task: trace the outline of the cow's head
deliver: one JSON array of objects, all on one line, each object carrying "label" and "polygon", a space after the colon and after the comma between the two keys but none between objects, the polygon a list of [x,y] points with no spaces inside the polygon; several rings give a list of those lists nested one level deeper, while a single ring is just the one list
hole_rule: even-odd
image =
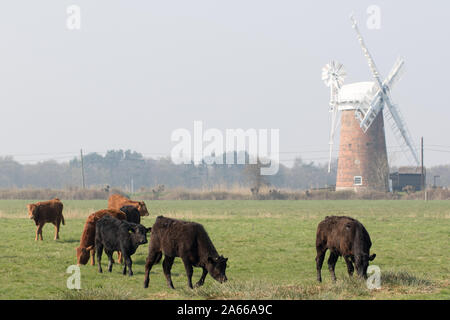
[{"label": "cow's head", "polygon": [[148,243],[146,234],[151,231],[151,228],[147,228],[144,226],[140,224],[130,224],[128,231],[134,244],[137,245],[137,246]]},{"label": "cow's head", "polygon": [[213,257],[208,257],[206,268],[210,274],[213,278],[221,283],[226,282],[227,278],[225,273],[226,269],[226,265],[228,258],[224,258],[223,256],[218,256],[220,257],[211,258]]},{"label": "cow's head", "polygon": [[141,216],[149,216],[149,213],[145,204],[144,201],[139,201],[141,202],[138,202],[137,208],[140,213]]},{"label": "cow's head", "polygon": [[29,218],[34,220],[37,221],[39,217],[39,214],[38,205],[34,204],[28,204],[27,206]]},{"label": "cow's head", "polygon": [[364,253],[363,254],[357,255],[355,257],[355,265],[358,276],[363,277],[361,278],[367,279],[367,270],[369,265],[369,261],[373,261],[375,259],[376,255],[377,254],[368,255],[370,254]]},{"label": "cow's head", "polygon": [[77,264],[80,265],[86,265],[89,260],[90,256],[90,251],[94,249],[94,246],[92,245],[88,247],[78,247],[76,248],[77,256]]}]

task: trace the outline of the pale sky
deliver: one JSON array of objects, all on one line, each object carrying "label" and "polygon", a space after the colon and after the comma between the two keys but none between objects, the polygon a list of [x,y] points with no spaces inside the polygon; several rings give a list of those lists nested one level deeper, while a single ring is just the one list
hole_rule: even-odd
[{"label": "pale sky", "polygon": [[[210,0],[126,1],[96,0],[10,1],[0,3],[0,89],[1,139],[0,156],[12,155],[19,161],[25,163],[45,159],[69,160],[83,148],[84,152],[104,152],[110,149],[132,149],[150,157],[169,155],[175,143],[170,141],[171,133],[180,127],[193,131],[193,121],[202,120],[205,128],[280,129],[280,159],[288,165],[297,155],[309,161],[326,162],[330,124],[328,109],[329,90],[321,80],[321,68],[332,59],[343,63],[347,71],[346,83],[373,80],[348,16],[354,12],[362,34],[383,78],[387,76],[397,57],[402,54],[406,62],[405,73],[392,91],[392,98],[399,106],[416,144],[423,135],[425,142],[425,165],[450,164],[448,77],[450,72],[449,55],[450,5],[445,1],[364,1]],[[77,4],[81,10],[81,30],[67,29],[67,6]],[[380,29],[367,29],[366,22],[370,16],[365,12],[371,4],[380,7]],[[402,164],[403,158],[395,152],[397,144],[386,125],[388,152],[392,164]],[[335,150],[338,145],[338,135],[335,140]]]}]

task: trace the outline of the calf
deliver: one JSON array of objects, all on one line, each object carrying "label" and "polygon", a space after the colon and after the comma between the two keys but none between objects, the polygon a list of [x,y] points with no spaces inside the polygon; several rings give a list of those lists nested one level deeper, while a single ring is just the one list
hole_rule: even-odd
[{"label": "calf", "polygon": [[146,206],[144,202],[142,201],[136,201],[130,200],[130,199],[119,194],[112,194],[108,199],[108,208],[118,210],[124,206],[133,206],[137,208],[140,213],[141,216],[149,216],[149,214]]},{"label": "calf", "polygon": [[[76,248],[77,260],[77,264],[80,265],[80,264],[85,265],[91,256],[91,265],[95,265],[95,238],[96,224],[99,219],[106,215],[113,217],[120,220],[126,220],[126,215],[122,211],[110,209],[105,210],[100,210],[96,212],[91,214],[86,220],[83,232],[81,236],[80,243],[79,247]],[[119,251],[119,263],[121,260],[121,256]]]},{"label": "calf", "polygon": [[139,245],[147,243],[146,233],[150,232],[151,228],[146,228],[142,225],[128,222],[123,220],[118,220],[108,216],[103,216],[96,224],[95,245],[97,253],[98,269],[100,273],[102,272],[101,259],[103,248],[109,259],[108,270],[111,273],[113,264],[112,253],[115,251],[120,251],[124,260],[123,274],[125,275],[128,266],[129,276],[133,276],[131,255],[135,253]]},{"label": "calf", "polygon": [[321,283],[321,270],[327,249],[331,250],[328,262],[328,268],[331,274],[333,281],[336,281],[335,270],[335,265],[340,255],[343,256],[346,263],[349,275],[352,276],[354,271],[353,262],[360,277],[367,278],[367,269],[370,261],[374,260],[376,254],[369,255],[371,246],[372,245],[369,234],[361,223],[353,218],[342,216],[327,216],[323,221],[319,223],[316,236],[316,249],[317,253],[316,260],[317,280]]},{"label": "calf", "polygon": [[213,278],[221,283],[228,280],[225,274],[227,258],[219,255],[205,230],[202,225],[194,222],[189,222],[158,216],[153,226],[150,240],[148,256],[146,260],[145,271],[144,287],[147,288],[149,283],[149,273],[154,263],[158,263],[164,252],[163,270],[169,287],[174,289],[170,273],[175,257],[180,257],[184,264],[188,280],[188,286],[193,289],[192,282],[193,266],[203,268],[203,273],[196,286],[202,286],[208,271]]},{"label": "calf", "polygon": [[28,204],[27,207],[30,220],[33,219],[37,227],[35,241],[39,240],[37,239],[43,240],[42,231],[44,225],[48,222],[54,224],[55,228],[55,233],[54,240],[59,239],[59,232],[61,221],[64,226],[65,224],[64,218],[62,213],[63,209],[63,203],[57,198],[47,201],[43,202],[39,202],[32,204]]},{"label": "calf", "polygon": [[140,214],[140,213],[136,207],[132,206],[124,206],[120,208],[120,211],[124,212],[126,215],[126,220],[129,222],[140,224],[141,219]]}]

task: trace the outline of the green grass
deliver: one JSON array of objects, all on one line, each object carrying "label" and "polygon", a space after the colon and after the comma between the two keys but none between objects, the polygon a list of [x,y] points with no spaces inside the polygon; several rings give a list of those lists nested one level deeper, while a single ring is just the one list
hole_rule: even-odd
[{"label": "green grass", "polygon": [[[43,233],[44,241],[34,242],[35,224],[28,219],[25,204],[35,201],[0,200],[0,229],[2,240],[0,244],[0,299],[450,299],[450,260],[449,256],[450,232],[450,201],[216,201],[147,201],[150,216],[143,219],[143,225],[151,226],[157,215],[161,215],[195,221],[203,224],[220,254],[229,258],[227,273],[229,281],[220,285],[208,275],[203,287],[192,290],[188,289],[184,268],[180,259],[176,259],[172,271],[175,291],[167,288],[161,264],[155,265],[152,270],[149,289],[143,289],[144,268],[147,246],[140,246],[133,257],[134,277],[122,276],[121,267],[115,263],[112,273],[99,274],[96,268],[89,265],[81,266],[81,291],[66,289],[67,267],[76,263],[75,250],[78,244],[86,217],[94,211],[106,207],[107,201],[63,201],[66,225],[61,227],[60,240],[53,241],[54,227],[50,224],[45,225]],[[322,272],[323,284],[315,282],[315,233],[318,222],[328,215],[349,215],[361,221],[369,232],[373,242],[372,251],[378,255],[372,264],[379,266],[381,270],[381,290],[369,290],[363,281],[348,278],[344,261],[340,258],[336,267],[337,283],[332,283],[325,263]],[[201,270],[194,267],[194,282],[200,277]],[[103,265],[106,270],[107,259],[103,254]]]}]

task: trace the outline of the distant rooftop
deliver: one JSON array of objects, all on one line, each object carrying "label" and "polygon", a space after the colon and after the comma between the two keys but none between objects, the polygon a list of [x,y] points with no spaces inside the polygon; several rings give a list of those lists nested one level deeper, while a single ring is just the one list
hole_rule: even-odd
[{"label": "distant rooftop", "polygon": [[[421,174],[421,167],[401,167],[396,171],[400,174]],[[426,171],[424,167],[424,172]]]}]

